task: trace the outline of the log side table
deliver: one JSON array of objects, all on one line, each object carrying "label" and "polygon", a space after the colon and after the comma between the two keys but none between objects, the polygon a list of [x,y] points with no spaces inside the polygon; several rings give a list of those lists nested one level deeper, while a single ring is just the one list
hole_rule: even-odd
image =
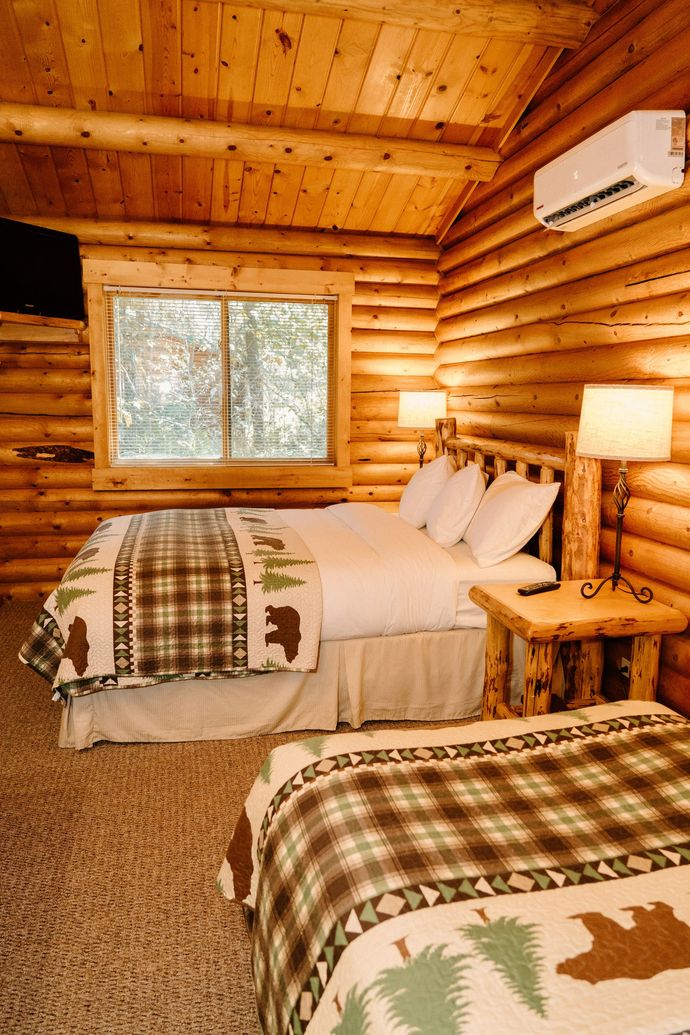
[{"label": "log side table", "polygon": [[[684,613],[654,600],[644,605],[624,591],[604,587],[594,599],[584,599],[579,593],[584,580],[562,582],[558,590],[523,598],[517,592],[519,584],[474,585],[469,592],[470,599],[487,612],[486,662],[482,712],[482,719],[517,715],[509,701],[510,633],[515,633],[527,642],[523,716],[546,714],[550,710],[551,688],[556,647],[559,642],[600,638],[632,637],[629,699],[655,700],[662,634],[682,631],[688,623]],[[596,697],[601,685],[592,688]]]}]

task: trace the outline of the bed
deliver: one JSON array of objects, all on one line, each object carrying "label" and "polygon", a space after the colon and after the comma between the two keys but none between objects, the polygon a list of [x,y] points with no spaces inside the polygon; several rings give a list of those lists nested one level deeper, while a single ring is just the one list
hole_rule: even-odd
[{"label": "bed", "polygon": [[[552,505],[559,488],[556,472],[563,470],[563,454],[510,444],[447,437],[435,465],[451,460],[457,475],[483,473],[481,509],[499,486],[539,493],[538,553],[501,551],[504,531],[500,520],[480,526],[478,542],[446,544],[457,514],[448,473],[445,509],[437,507],[437,523],[424,525],[435,464],[428,465],[407,489],[406,520],[371,504],[341,504],[317,510],[178,510],[111,519],[95,531],[46,603],[19,655],[51,683],[55,699],[63,704],[59,743],[63,747],[86,748],[99,741],[142,742],[223,739],[296,729],[334,729],[340,721],[356,727],[369,720],[451,720],[479,713],[484,671],[485,614],[468,599],[469,588],[477,582],[554,580]],[[132,566],[148,556],[157,580],[154,589],[132,589]],[[209,567],[207,545],[218,541],[225,554]],[[211,599],[198,600],[191,592],[197,582],[211,588]],[[520,645],[516,646],[513,683],[516,693],[520,680]],[[171,597],[181,612],[178,629],[170,626]],[[297,610],[303,618],[296,640],[290,624]],[[235,576],[244,563],[242,595],[237,598]],[[232,551],[246,539],[241,563]],[[232,545],[228,546],[227,523],[233,525]]]},{"label": "bed", "polygon": [[247,799],[218,876],[220,893],[243,904],[251,928],[252,962],[259,1014],[265,1035],[444,1033],[676,1035],[689,1029],[690,998],[690,722],[655,702],[627,701],[525,719],[498,720],[439,729],[338,733],[280,746],[269,755]]}]

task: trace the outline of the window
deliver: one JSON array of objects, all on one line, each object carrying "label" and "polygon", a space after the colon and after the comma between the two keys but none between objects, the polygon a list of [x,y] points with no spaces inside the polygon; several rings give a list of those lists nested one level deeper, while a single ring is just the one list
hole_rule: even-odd
[{"label": "window", "polygon": [[[222,272],[232,283],[229,289],[118,284],[89,287],[90,326],[103,342],[93,369],[103,407],[94,402],[96,442],[95,488],[154,488],[283,485],[344,485],[350,481],[346,455],[349,400],[349,307],[352,279],[349,275],[248,270]],[[103,263],[86,262],[85,279],[89,279]],[[309,294],[295,290],[308,284],[324,289]],[[203,283],[203,268],[195,268],[191,280]],[[216,280],[220,270],[209,267]]]},{"label": "window", "polygon": [[332,400],[334,299],[281,299],[262,296],[210,297],[122,292],[106,292],[108,344],[112,373],[110,388],[111,449],[114,461],[203,462],[211,460],[310,463],[332,463],[334,452]]}]

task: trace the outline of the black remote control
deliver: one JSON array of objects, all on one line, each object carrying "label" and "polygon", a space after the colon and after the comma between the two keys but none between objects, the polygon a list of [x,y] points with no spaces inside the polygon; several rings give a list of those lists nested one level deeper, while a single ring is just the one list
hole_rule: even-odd
[{"label": "black remote control", "polygon": [[561,586],[559,582],[544,581],[523,586],[518,588],[517,593],[523,596],[528,596],[551,591],[558,589]]}]

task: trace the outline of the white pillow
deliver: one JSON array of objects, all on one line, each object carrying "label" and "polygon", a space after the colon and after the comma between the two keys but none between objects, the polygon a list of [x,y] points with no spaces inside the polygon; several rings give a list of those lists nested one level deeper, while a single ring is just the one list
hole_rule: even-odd
[{"label": "white pillow", "polygon": [[541,484],[531,482],[513,471],[509,471],[497,478],[486,491],[464,535],[476,562],[482,568],[501,562],[519,551],[539,528],[554,502],[559,489],[558,482]]},{"label": "white pillow", "polygon": [[484,494],[485,488],[485,477],[479,466],[473,462],[460,469],[448,479],[432,504],[426,519],[427,530],[430,537],[441,546],[446,547],[452,546],[461,540]]},{"label": "white pillow", "polygon": [[426,523],[428,512],[437,495],[455,471],[455,461],[448,455],[444,454],[416,471],[405,488],[402,495],[399,508],[399,516],[403,519],[417,528],[423,527]]}]

